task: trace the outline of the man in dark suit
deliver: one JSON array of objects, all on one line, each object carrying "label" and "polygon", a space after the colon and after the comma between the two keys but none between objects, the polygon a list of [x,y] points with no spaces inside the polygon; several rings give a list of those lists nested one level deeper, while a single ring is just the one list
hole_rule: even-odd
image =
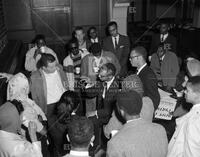
[{"label": "man in dark suit", "polygon": [[145,48],[144,47],[140,47],[138,46],[131,50],[130,57],[129,59],[131,64],[133,67],[137,67],[137,74],[141,80],[143,84],[144,92],[144,96],[147,96],[151,98],[153,102],[154,106],[155,111],[156,110],[159,104],[160,100],[160,95],[158,91],[158,85],[156,76],[152,69],[147,65],[146,61],[147,53]]},{"label": "man in dark suit", "polygon": [[168,143],[165,129],[161,126],[161,125],[150,122],[147,121],[142,118],[141,119],[139,114],[140,114],[142,106],[142,99],[140,95],[135,91],[125,91],[127,92],[122,92],[117,95],[117,108],[122,117],[124,118],[126,122],[116,135],[114,135],[108,143],[107,152],[107,157],[165,157],[167,153],[167,149]]},{"label": "man in dark suit", "polygon": [[119,61],[120,64],[122,68],[121,69],[119,76],[124,77],[126,75],[128,66],[127,65],[129,55],[130,47],[130,42],[128,37],[120,34],[119,35],[118,30],[117,23],[113,21],[109,23],[107,27],[109,32],[110,36],[109,36],[103,40],[103,50],[108,51],[110,51],[114,53]]},{"label": "man in dark suit", "polygon": [[158,46],[161,44],[159,43],[164,43],[166,49],[170,50],[172,52],[176,53],[176,38],[168,32],[169,30],[169,26],[168,24],[163,22],[162,24],[161,22],[160,30],[160,34],[158,34],[154,35],[152,39],[151,46],[149,54],[151,56],[152,54],[157,52]]},{"label": "man in dark suit", "polygon": [[87,117],[89,117],[93,121],[95,128],[95,140],[94,145],[100,145],[104,147],[106,142],[105,140],[104,143],[101,137],[101,132],[103,124],[107,124],[112,114],[112,112],[115,106],[116,98],[117,97],[115,97],[119,90],[119,84],[116,79],[115,77],[116,73],[116,69],[114,65],[111,63],[106,63],[100,68],[99,75],[99,79],[102,81],[98,81],[93,87],[86,89],[86,95],[89,97],[97,97],[97,104],[96,111],[92,111],[87,113]]},{"label": "man in dark suit", "polygon": [[102,44],[102,40],[101,39],[98,35],[96,27],[93,26],[89,28],[87,32],[88,39],[88,43],[89,51],[90,53],[90,48],[92,44],[97,43],[98,43]]}]

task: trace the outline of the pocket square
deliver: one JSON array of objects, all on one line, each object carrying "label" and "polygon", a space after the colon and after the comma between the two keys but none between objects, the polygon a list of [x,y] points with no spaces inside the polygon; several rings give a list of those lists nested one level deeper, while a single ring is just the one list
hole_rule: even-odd
[{"label": "pocket square", "polygon": [[125,45],[121,45],[120,48],[123,48],[124,46]]}]

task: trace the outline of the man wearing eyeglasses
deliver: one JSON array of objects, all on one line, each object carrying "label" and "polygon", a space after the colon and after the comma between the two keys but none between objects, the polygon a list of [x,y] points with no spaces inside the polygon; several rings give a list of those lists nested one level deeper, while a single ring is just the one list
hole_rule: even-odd
[{"label": "man wearing eyeglasses", "polygon": [[69,42],[69,55],[65,58],[63,62],[64,70],[67,76],[69,84],[69,88],[70,90],[74,90],[75,86],[75,81],[79,79],[80,77],[81,71],[80,73],[81,67],[81,62],[84,57],[90,53],[87,51],[83,51],[78,48],[78,43],[77,39],[71,39]]},{"label": "man wearing eyeglasses", "polygon": [[131,50],[130,56],[129,59],[132,66],[137,68],[137,74],[141,80],[143,84],[144,92],[144,96],[148,96],[153,102],[154,106],[154,110],[156,110],[159,104],[160,100],[160,96],[158,90],[157,79],[155,74],[152,69],[148,66],[146,62],[147,54],[146,49],[143,47],[138,46]]}]

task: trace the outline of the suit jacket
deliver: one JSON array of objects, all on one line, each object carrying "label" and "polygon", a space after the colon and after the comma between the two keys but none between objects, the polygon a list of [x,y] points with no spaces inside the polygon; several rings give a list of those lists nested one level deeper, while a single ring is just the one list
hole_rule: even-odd
[{"label": "suit jacket", "polygon": [[102,97],[103,91],[104,89],[103,84],[102,82],[98,82],[94,87],[87,89],[86,90],[86,95],[91,98],[92,97],[97,97],[97,114],[98,118],[96,117],[95,117],[99,124],[104,124],[108,123],[109,120],[112,114],[112,112],[115,106],[116,100],[116,94],[118,93],[119,89],[119,84],[117,80],[115,78],[114,80],[105,94],[105,98]]},{"label": "suit jacket", "polygon": [[[151,55],[156,52],[157,52],[158,47],[161,42],[160,38],[160,34],[155,34],[157,35],[154,35],[152,39],[151,46],[149,54]],[[176,53],[176,48],[177,50],[176,44],[177,46],[176,39],[173,35],[169,34],[168,33],[168,37],[165,39],[164,44],[169,44],[170,46],[169,45],[169,50],[175,53]]]},{"label": "suit jacket", "polygon": [[141,118],[139,118],[124,124],[123,128],[115,135],[111,139],[108,143],[107,150],[107,157],[165,157],[167,153],[167,149],[168,143],[165,129],[161,126],[161,125],[149,122],[146,121]]},{"label": "suit jacket", "polygon": [[151,67],[154,72],[156,75],[157,79],[161,79],[163,84],[163,86],[175,87],[176,81],[177,76],[179,72],[179,67],[178,60],[177,56],[173,52],[167,51],[165,55],[163,60],[162,60],[161,65],[159,59],[159,58],[156,52],[152,55],[151,62]]},{"label": "suit jacket", "polygon": [[155,74],[152,69],[148,66],[146,65],[140,72],[138,75],[141,80],[143,84],[144,94],[144,96],[146,96],[150,97],[153,102],[154,106],[155,111],[156,110],[160,102],[160,95],[158,91],[157,79]]},{"label": "suit jacket", "polygon": [[119,39],[118,44],[116,49],[115,49],[112,41],[112,37],[110,36],[104,39],[103,42],[103,50],[113,52],[116,56],[119,61],[119,62],[121,66],[121,70],[119,75],[121,76],[125,76],[127,74],[128,66],[128,61],[130,50],[130,42],[128,37],[123,35],[119,35]]}]

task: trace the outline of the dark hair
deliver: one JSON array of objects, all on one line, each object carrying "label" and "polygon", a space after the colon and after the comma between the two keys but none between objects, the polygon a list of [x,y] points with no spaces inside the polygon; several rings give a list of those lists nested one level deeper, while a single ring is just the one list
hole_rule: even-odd
[{"label": "dark hair", "polygon": [[19,114],[20,116],[21,114],[24,110],[24,108],[21,102],[15,99],[11,101],[8,101],[13,104],[16,108]]},{"label": "dark hair", "polygon": [[33,43],[36,43],[40,40],[44,40],[46,43],[45,38],[46,37],[42,34],[37,34],[33,41]]},{"label": "dark hair", "polygon": [[108,71],[111,71],[111,73],[114,77],[116,73],[116,68],[114,64],[110,63],[105,63],[107,64],[102,65],[106,67]]},{"label": "dark hair", "polygon": [[147,57],[147,52],[145,48],[141,46],[138,46],[134,48],[131,50],[131,52],[134,51],[138,54],[142,56],[145,61]]},{"label": "dark hair", "polygon": [[96,31],[97,30],[96,27],[93,26],[89,28],[87,32],[88,39],[89,37],[90,39],[90,32],[92,29]]},{"label": "dark hair", "polygon": [[134,115],[139,115],[141,111],[142,107],[142,97],[135,91],[122,91],[117,94],[117,105],[120,109],[124,110],[126,114],[133,116]]},{"label": "dark hair", "polygon": [[109,28],[109,27],[114,25],[115,27],[116,25],[116,29],[118,27],[117,22],[113,21],[112,21],[108,23],[107,27]]},{"label": "dark hair", "polygon": [[90,47],[89,49],[92,54],[95,55],[100,52],[101,52],[102,48],[100,44],[101,43],[93,43]]},{"label": "dark hair", "polygon": [[93,124],[88,118],[84,117],[76,117],[78,118],[74,118],[69,124],[68,131],[68,135],[70,139],[71,145],[76,148],[87,148],[90,143],[90,141],[94,133],[94,128]]},{"label": "dark hair", "polygon": [[65,111],[62,111],[62,117],[60,121],[60,122],[65,123],[67,123],[66,120],[70,120],[69,119],[73,111],[78,108],[79,104],[81,103],[79,95],[76,92],[72,91],[67,91],[63,93],[57,105],[57,110],[57,114],[59,114],[61,113],[58,113],[58,110],[59,106],[64,104],[66,108],[65,107]]},{"label": "dark hair", "polygon": [[191,83],[193,91],[199,93],[200,93],[200,76],[192,76],[194,77],[190,77],[187,83]]},{"label": "dark hair", "polygon": [[49,62],[50,63],[51,63],[55,61],[56,60],[54,56],[50,54],[44,53],[42,53],[41,56],[40,60],[37,62],[37,68],[40,69],[42,67],[47,67]]}]

